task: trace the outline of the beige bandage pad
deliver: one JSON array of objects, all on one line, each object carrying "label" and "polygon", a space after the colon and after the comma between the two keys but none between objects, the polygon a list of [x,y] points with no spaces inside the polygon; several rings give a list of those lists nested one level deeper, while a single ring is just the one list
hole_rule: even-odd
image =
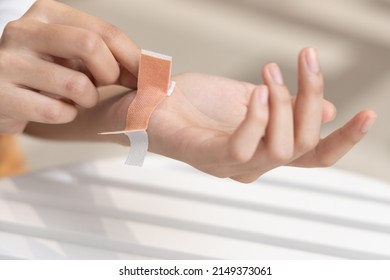
[{"label": "beige bandage pad", "polygon": [[123,131],[102,133],[103,134],[113,134],[124,133],[129,137],[130,143],[130,152],[125,164],[142,166],[148,147],[148,142],[147,129],[150,118],[157,106],[168,96],[172,93],[175,82],[170,83],[171,71],[171,57],[148,51],[142,50],[140,60],[138,77],[137,94],[128,108],[126,120],[126,126]]},{"label": "beige bandage pad", "polygon": [[170,85],[171,67],[171,58],[154,53],[142,51],[141,54],[138,78],[138,91],[135,98],[132,102],[128,109],[126,125],[126,130],[146,130],[151,116],[156,108],[166,96]]}]

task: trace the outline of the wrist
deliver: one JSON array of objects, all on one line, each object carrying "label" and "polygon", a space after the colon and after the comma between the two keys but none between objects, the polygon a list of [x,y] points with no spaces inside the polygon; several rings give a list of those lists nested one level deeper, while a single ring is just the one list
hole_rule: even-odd
[{"label": "wrist", "polygon": [[[126,125],[127,114],[128,108],[135,97],[137,90],[127,91],[123,92],[123,88],[120,89],[120,91],[111,89],[110,87],[107,89],[103,88],[99,90],[101,96],[104,96],[104,99],[100,101],[98,107],[97,105],[94,111],[94,115],[89,118],[94,119],[97,124],[96,130],[98,134],[99,133],[114,131],[121,131],[125,129]],[[120,144],[128,146],[129,144],[128,138],[123,134],[109,134],[105,135],[100,135],[102,141],[107,142],[111,142]]]}]

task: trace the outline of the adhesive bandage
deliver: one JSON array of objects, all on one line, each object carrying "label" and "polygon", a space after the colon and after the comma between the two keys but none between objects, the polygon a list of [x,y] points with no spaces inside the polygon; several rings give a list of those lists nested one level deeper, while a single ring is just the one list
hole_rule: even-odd
[{"label": "adhesive bandage", "polygon": [[175,83],[170,81],[172,60],[171,57],[148,51],[142,49],[139,66],[137,93],[130,105],[127,112],[126,123],[126,128],[122,131],[100,133],[103,134],[118,134],[122,133],[127,135],[130,141],[130,149],[126,164],[140,166],[143,164],[148,148],[148,139],[147,130],[150,118],[157,107],[163,100],[173,92]]}]

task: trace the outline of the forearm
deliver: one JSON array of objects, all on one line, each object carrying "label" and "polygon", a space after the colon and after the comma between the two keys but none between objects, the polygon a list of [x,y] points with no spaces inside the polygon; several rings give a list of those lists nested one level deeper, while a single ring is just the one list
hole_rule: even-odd
[{"label": "forearm", "polygon": [[110,131],[115,131],[122,130],[125,126],[126,115],[128,106],[134,97],[134,92],[129,91],[119,87],[112,86],[99,89],[100,97],[100,101],[96,106],[90,109],[79,108],[77,117],[74,121],[64,124],[54,125],[30,122],[25,129],[25,133],[33,136],[57,140],[95,141],[96,142],[112,142],[126,145],[128,142],[127,138],[122,134],[114,135],[99,135],[98,133]]}]

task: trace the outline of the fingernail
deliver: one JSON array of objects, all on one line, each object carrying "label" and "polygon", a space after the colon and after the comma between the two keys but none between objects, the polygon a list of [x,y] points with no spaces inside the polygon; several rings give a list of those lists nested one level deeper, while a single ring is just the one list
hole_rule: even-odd
[{"label": "fingernail", "polygon": [[317,53],[315,49],[313,48],[308,48],[305,55],[306,62],[308,67],[311,72],[316,73],[320,72],[320,67]]},{"label": "fingernail", "polygon": [[361,129],[360,129],[362,133],[367,133],[370,129],[374,123],[375,122],[375,118],[368,118],[368,120],[367,118],[361,127]]},{"label": "fingernail", "polygon": [[274,63],[270,63],[272,64],[269,64],[267,69],[272,80],[276,83],[280,85],[284,84],[283,83],[283,79],[282,76],[280,69],[278,65]]},{"label": "fingernail", "polygon": [[259,86],[257,89],[257,97],[259,101],[262,105],[267,105],[268,103],[268,96],[269,96],[268,92],[268,88],[264,86]]}]

